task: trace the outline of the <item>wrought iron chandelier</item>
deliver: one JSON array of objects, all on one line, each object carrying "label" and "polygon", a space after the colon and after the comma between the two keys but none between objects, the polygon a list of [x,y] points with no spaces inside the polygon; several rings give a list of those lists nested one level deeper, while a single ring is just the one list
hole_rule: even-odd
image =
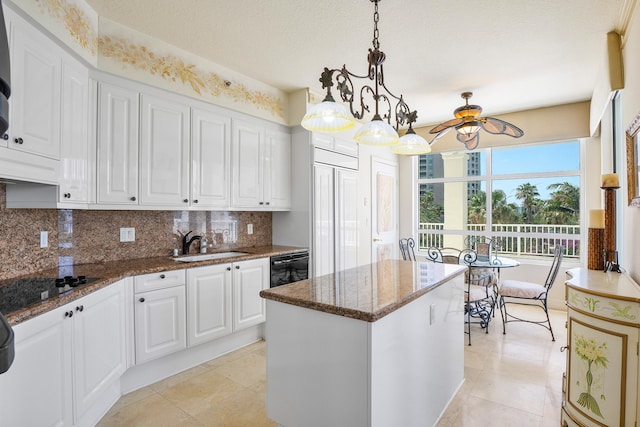
[{"label": "wrought iron chandelier", "polygon": [[[379,146],[391,146],[393,153],[410,155],[425,154],[431,151],[430,144],[413,130],[412,125],[417,119],[417,112],[410,109],[402,95],[397,96],[390,91],[385,84],[383,66],[386,56],[380,49],[378,23],[379,19],[378,4],[381,0],[370,0],[374,5],[373,49],[369,49],[367,74],[362,76],[350,72],[345,65],[340,69],[330,69],[325,67],[319,80],[326,91],[326,95],[322,102],[310,108],[300,124],[307,130],[319,132],[340,132],[353,127],[357,119],[362,119],[367,112],[373,114],[372,120],[361,127],[353,137],[358,143]],[[336,102],[330,90],[335,84],[341,100],[349,105],[348,110],[346,105]],[[364,83],[357,93],[353,81],[357,79],[368,79],[370,83]],[[409,125],[406,133],[400,138],[397,131],[403,125]],[[395,123],[392,126],[392,116]]]}]

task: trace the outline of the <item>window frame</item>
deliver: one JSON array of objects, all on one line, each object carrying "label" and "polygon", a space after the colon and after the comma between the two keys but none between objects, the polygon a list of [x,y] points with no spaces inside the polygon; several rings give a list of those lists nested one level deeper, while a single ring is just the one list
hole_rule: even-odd
[{"label": "window frame", "polygon": [[[469,151],[459,150],[458,152],[470,153],[484,150],[485,156],[484,174],[455,177],[429,178],[419,178],[420,174],[419,156],[415,157],[414,180],[414,196],[412,202],[414,222],[414,237],[417,243],[417,253],[422,255],[426,253],[426,248],[420,245],[422,235],[434,234],[443,235],[455,235],[464,237],[481,235],[491,238],[496,237],[517,239],[522,237],[548,239],[563,239],[576,241],[579,247],[583,249],[586,238],[585,208],[588,195],[584,188],[585,180],[585,138],[572,138],[564,140],[548,141],[519,145],[512,145],[500,147],[481,147],[477,150]],[[493,226],[492,203],[493,180],[513,180],[547,178],[561,178],[563,177],[577,177],[580,193],[579,233],[524,233],[500,231],[492,231]],[[467,182],[478,181],[484,182],[486,195],[486,219],[484,231],[464,230],[420,230],[420,184],[439,184],[458,182]],[[577,170],[568,170],[548,172],[534,172],[493,175],[493,149],[498,148],[517,148],[521,147],[569,143],[578,142],[578,156],[579,166]],[[534,259],[544,259],[551,258],[553,254],[545,254],[541,256],[519,255],[510,253],[508,257]],[[581,249],[576,256],[568,257],[569,262],[573,259],[581,262],[586,252]],[[431,153],[434,154],[445,154],[454,152]],[[533,225],[544,226],[544,224],[531,224]]]}]

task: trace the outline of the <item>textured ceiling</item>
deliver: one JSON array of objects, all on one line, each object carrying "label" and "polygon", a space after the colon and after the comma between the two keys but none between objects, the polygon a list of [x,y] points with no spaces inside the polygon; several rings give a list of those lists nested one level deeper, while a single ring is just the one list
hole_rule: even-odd
[{"label": "textured ceiling", "polygon": [[[380,47],[386,53],[385,76],[387,86],[396,94],[403,94],[409,105],[418,111],[420,124],[435,123],[451,118],[453,109],[463,104],[460,93],[468,90],[474,92],[472,102],[482,105],[485,115],[491,115],[590,99],[596,78],[604,58],[606,33],[612,30],[624,32],[625,17],[635,4],[635,0],[380,0]],[[308,87],[320,93],[319,75],[324,67],[337,68],[345,64],[355,74],[366,74],[366,56],[373,37],[373,3],[365,0],[86,0],[100,15],[184,49],[251,77],[287,91]]]}]

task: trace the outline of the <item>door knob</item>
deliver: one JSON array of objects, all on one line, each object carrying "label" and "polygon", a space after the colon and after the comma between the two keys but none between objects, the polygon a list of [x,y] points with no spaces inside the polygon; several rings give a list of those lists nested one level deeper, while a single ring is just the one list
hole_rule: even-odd
[{"label": "door knob", "polygon": [[382,239],[375,237],[377,238],[373,238],[373,242],[377,242],[382,241]]}]

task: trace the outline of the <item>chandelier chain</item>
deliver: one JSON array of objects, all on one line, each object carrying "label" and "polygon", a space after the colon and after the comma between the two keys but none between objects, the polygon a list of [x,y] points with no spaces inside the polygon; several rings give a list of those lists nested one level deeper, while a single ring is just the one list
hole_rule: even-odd
[{"label": "chandelier chain", "polygon": [[378,1],[380,0],[371,0],[374,1],[374,22],[373,41],[373,45],[374,49],[379,49],[379,36],[378,23],[379,19],[378,6]]}]

